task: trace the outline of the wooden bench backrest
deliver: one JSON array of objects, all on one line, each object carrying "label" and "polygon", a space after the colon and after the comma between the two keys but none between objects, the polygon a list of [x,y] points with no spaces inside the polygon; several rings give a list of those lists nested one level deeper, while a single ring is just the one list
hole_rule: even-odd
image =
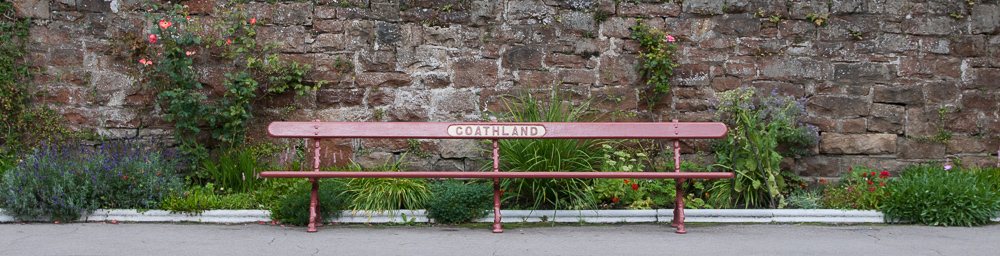
[{"label": "wooden bench backrest", "polygon": [[425,138],[448,139],[623,139],[637,138],[658,139],[712,139],[725,137],[727,130],[725,124],[717,122],[621,123],[589,123],[553,122],[549,123],[463,122],[272,122],[268,128],[269,134],[274,137],[297,138]]}]

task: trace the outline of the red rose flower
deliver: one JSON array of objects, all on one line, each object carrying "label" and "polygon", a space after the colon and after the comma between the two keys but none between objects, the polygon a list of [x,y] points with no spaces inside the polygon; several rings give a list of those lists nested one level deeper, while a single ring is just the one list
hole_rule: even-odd
[{"label": "red rose flower", "polygon": [[634,190],[638,190],[639,187],[638,184],[632,184],[632,189]]}]

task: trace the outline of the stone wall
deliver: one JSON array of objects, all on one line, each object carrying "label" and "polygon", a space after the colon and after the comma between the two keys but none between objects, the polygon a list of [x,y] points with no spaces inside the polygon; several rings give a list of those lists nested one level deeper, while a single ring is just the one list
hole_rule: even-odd
[{"label": "stone wall", "polygon": [[[682,1],[544,0],[469,1],[465,0],[311,0],[303,2],[251,2],[243,7],[261,22],[258,38],[285,43],[279,48],[282,58],[312,64],[309,81],[332,81],[306,98],[287,94],[264,102],[253,125],[255,138],[264,137],[263,126],[274,120],[377,121],[481,121],[486,110],[502,110],[501,95],[530,91],[540,95],[557,89],[577,104],[590,99],[598,112],[624,111],[637,114],[613,121],[710,121],[708,100],[719,92],[746,85],[808,99],[806,123],[820,127],[822,138],[815,156],[786,160],[784,166],[803,176],[836,177],[855,164],[896,172],[909,163],[960,157],[967,163],[995,163],[1000,131],[998,104],[1000,93],[1000,11],[997,1],[881,0],[798,1],[794,0],[688,0]],[[93,128],[106,136],[167,135],[172,126],[147,107],[152,97],[142,93],[127,72],[138,67],[106,52],[116,34],[123,32],[147,32],[152,25],[142,21],[140,0],[15,0],[19,15],[34,18],[31,34],[32,64],[46,69],[35,81],[38,90],[49,92],[38,101],[56,107],[75,129]],[[358,140],[326,141],[338,159],[349,156],[365,164],[382,162],[416,146],[429,155],[407,154],[413,170],[475,170],[483,158],[474,141],[458,140]],[[645,85],[638,73],[637,42],[630,39],[630,27],[641,21],[679,37],[678,66],[671,93],[649,111],[638,95]],[[202,59],[201,78],[206,85],[219,88],[226,65]],[[195,15],[208,16],[228,1],[194,0],[180,2]],[[947,144],[909,138],[934,136],[941,130],[954,134]],[[345,75],[332,68],[338,56],[356,65]],[[686,142],[685,153],[709,149],[706,143]],[[827,26],[817,26],[808,16],[827,13]],[[594,19],[596,12],[609,14],[602,23]]]}]

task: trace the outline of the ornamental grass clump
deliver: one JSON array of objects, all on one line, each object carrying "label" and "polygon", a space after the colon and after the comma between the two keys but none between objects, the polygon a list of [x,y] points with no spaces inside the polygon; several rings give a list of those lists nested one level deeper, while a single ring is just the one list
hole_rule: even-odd
[{"label": "ornamental grass clump", "polygon": [[107,141],[96,147],[67,142],[43,143],[31,153],[24,156],[22,161],[6,173],[0,186],[0,200],[4,201],[3,208],[7,213],[20,220],[74,220],[100,207],[113,208],[134,208],[145,209],[156,208],[159,202],[171,193],[180,189],[183,184],[177,176],[177,162],[171,151],[161,151],[158,146],[148,149],[134,141]]},{"label": "ornamental grass clump", "polygon": [[949,170],[934,165],[919,165],[906,168],[900,178],[887,188],[887,195],[881,210],[884,214],[886,222],[894,223],[905,222],[913,222],[928,225],[959,226],[978,226],[988,223],[1000,210],[1000,193],[995,186],[975,173],[956,168]]},{"label": "ornamental grass clump", "polygon": [[425,203],[428,216],[433,219],[438,223],[452,224],[465,222],[485,216],[490,208],[492,192],[491,188],[485,183],[475,183],[467,184],[453,180],[448,180],[444,182],[432,185],[431,188],[432,197]]}]

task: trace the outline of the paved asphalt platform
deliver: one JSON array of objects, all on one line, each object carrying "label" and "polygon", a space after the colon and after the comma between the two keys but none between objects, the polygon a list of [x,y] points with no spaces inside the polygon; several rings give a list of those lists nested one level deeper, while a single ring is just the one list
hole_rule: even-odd
[{"label": "paved asphalt platform", "polygon": [[0,255],[679,255],[1000,255],[1000,223],[978,227],[933,227],[913,225],[858,224],[854,225],[808,224],[692,224],[687,225],[688,234],[674,234],[673,228],[661,223],[594,225],[506,224],[504,233],[494,235],[488,226],[448,226],[326,225],[316,233],[305,233],[305,228],[256,223],[236,224],[132,223],[89,222],[85,223],[0,223]]}]

